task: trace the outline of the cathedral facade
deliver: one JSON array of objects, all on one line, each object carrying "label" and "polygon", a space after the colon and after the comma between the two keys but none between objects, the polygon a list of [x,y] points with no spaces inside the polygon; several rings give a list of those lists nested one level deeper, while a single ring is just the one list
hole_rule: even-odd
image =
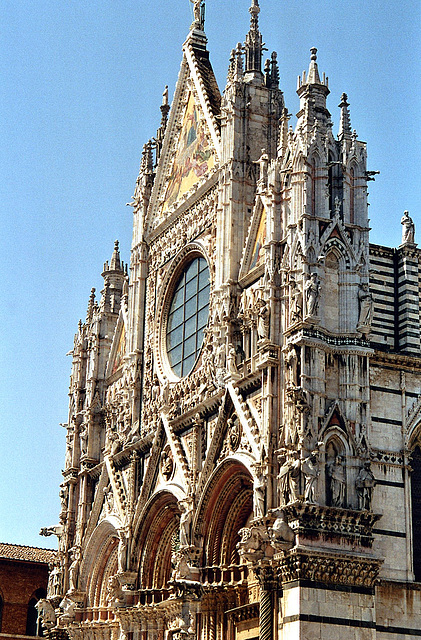
[{"label": "cathedral facade", "polygon": [[328,79],[318,71],[317,50],[312,48],[308,72],[300,77],[297,90],[301,106],[293,129],[280,86],[276,52],[264,65],[258,0],[252,0],[246,42],[232,51],[225,90],[221,95],[211,67],[204,28],[204,1],[194,0],[194,21],[183,47],[181,68],[171,109],[166,89],[161,107],[162,121],[155,137],[145,145],[133,199],[133,237],[129,269],[121,260],[118,244],[103,270],[104,286],[98,301],[92,290],[86,317],[75,335],[59,525],[45,531],[59,536],[59,555],[40,614],[49,638],[84,640],[275,640],[336,638],[340,633],[342,640],[413,638],[421,636],[421,351],[420,320],[421,252],[415,243],[414,224],[407,211],[402,216],[402,244],[395,249],[370,244],[366,186],[374,173],[367,170],[367,148],[352,128],[347,94],[341,96],[339,133],[334,135],[328,106]]}]

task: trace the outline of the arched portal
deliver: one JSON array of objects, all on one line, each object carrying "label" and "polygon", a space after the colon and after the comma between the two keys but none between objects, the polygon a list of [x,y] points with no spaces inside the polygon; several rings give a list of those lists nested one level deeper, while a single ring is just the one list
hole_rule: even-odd
[{"label": "arched portal", "polygon": [[139,577],[139,587],[143,590],[162,590],[168,588],[168,583],[171,577],[171,558],[174,546],[178,541],[180,513],[176,497],[171,492],[159,492],[145,509],[136,538],[135,553],[138,565]]},{"label": "arched portal", "polygon": [[247,469],[241,462],[231,459],[224,462],[215,472],[208,483],[199,507],[196,522],[196,537],[203,539],[202,569],[203,568],[205,582],[213,582],[216,577],[211,575],[216,572],[215,567],[227,567],[239,565],[239,558],[236,546],[240,539],[239,530],[245,526],[252,515],[253,509],[253,484],[251,475]]}]

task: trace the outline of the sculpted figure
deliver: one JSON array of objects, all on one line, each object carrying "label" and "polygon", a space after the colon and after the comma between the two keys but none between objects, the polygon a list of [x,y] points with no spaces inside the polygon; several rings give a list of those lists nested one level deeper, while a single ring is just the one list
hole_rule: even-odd
[{"label": "sculpted figure", "polygon": [[259,339],[268,339],[270,331],[270,310],[268,302],[261,297],[258,302],[258,316],[257,331]]},{"label": "sculpted figure", "polygon": [[38,617],[41,622],[46,629],[54,626],[56,622],[56,617],[54,609],[49,601],[45,599],[41,599],[34,605],[38,612]]},{"label": "sculpted figure", "polygon": [[180,521],[180,545],[181,547],[190,545],[190,541],[191,525],[193,517],[192,506],[189,500],[184,500],[179,503],[182,510]]},{"label": "sculpted figure", "polygon": [[346,485],[346,476],[343,456],[337,456],[333,464],[328,469],[328,473],[330,481],[331,501],[331,505],[335,507],[345,507]]},{"label": "sculpted figure", "polygon": [[57,561],[53,565],[49,565],[50,570],[48,583],[47,596],[48,598],[52,598],[57,596],[61,594],[61,583],[62,573],[60,565]]},{"label": "sculpted figure", "polygon": [[285,458],[278,475],[278,482],[280,497],[281,504],[284,505],[288,504],[290,500],[289,474],[291,466],[291,461]]},{"label": "sculpted figure", "polygon": [[301,471],[301,464],[300,455],[298,451],[294,451],[292,455],[293,457],[290,468],[289,473],[290,500],[293,502],[300,499]]},{"label": "sculpted figure", "polygon": [[238,372],[236,362],[236,354],[234,346],[231,343],[228,348],[227,363],[227,367],[228,373],[233,374],[237,374]]},{"label": "sculpted figure", "polygon": [[409,215],[409,211],[405,211],[401,219],[401,224],[403,225],[402,236],[402,244],[409,243],[415,243],[415,227],[414,223],[412,219]]},{"label": "sculpted figure", "polygon": [[127,568],[127,560],[128,540],[126,532],[123,530],[119,530],[118,560],[118,572],[125,572]]},{"label": "sculpted figure", "polygon": [[254,515],[256,518],[260,518],[264,517],[265,513],[265,501],[266,483],[265,478],[261,470],[259,470],[254,480],[253,489]]},{"label": "sculpted figure", "polygon": [[356,483],[355,483],[358,499],[359,509],[369,511],[371,508],[373,490],[376,483],[374,476],[371,470],[370,462],[366,461],[360,470],[356,479]]},{"label": "sculpted figure", "polygon": [[291,300],[290,319],[290,323],[292,324],[301,320],[303,316],[303,297],[302,292],[300,287],[294,279],[291,283]]},{"label": "sculpted figure", "polygon": [[314,450],[311,455],[303,460],[302,468],[305,478],[304,501],[311,504],[317,504],[316,499],[316,495],[317,481],[320,474],[320,467],[318,459],[318,452]]},{"label": "sculpted figure", "polygon": [[271,528],[269,528],[269,535],[271,542],[275,549],[279,548],[284,550],[292,547],[295,540],[295,535],[293,531],[286,521],[285,515],[283,510],[278,508],[272,511],[276,518]]},{"label": "sculpted figure", "polygon": [[306,308],[308,316],[316,316],[317,314],[320,294],[320,282],[316,273],[312,273],[309,280],[306,282],[305,286]]},{"label": "sculpted figure", "polygon": [[119,581],[116,575],[114,575],[109,577],[107,585],[107,597],[110,602],[114,604],[121,604],[124,600],[123,596],[123,592]]},{"label": "sculpted figure", "polygon": [[194,18],[194,22],[198,24],[198,25],[202,25],[202,6],[203,0],[189,0],[192,2],[193,6]]},{"label": "sculpted figure", "polygon": [[59,608],[61,613],[59,617],[63,621],[70,621],[74,620],[75,616],[75,611],[77,603],[67,596],[60,602]]},{"label": "sculpted figure", "polygon": [[173,459],[166,450],[161,453],[161,472],[165,479],[169,481],[172,475],[174,467]]},{"label": "sculpted figure", "polygon": [[288,383],[293,386],[296,387],[298,383],[297,376],[297,371],[298,359],[296,350],[294,346],[291,346],[288,350],[285,355],[285,361],[287,366],[288,378]]},{"label": "sculpted figure", "polygon": [[372,296],[369,290],[369,286],[366,282],[360,286],[358,295],[360,304],[360,311],[359,318],[357,326],[357,331],[360,331],[362,333],[369,333],[371,326],[373,318],[374,304]]},{"label": "sculpted figure", "polygon": [[77,584],[79,575],[79,571],[81,558],[80,547],[74,547],[70,550],[72,553],[72,562],[69,568],[69,588],[70,592],[77,590]]}]

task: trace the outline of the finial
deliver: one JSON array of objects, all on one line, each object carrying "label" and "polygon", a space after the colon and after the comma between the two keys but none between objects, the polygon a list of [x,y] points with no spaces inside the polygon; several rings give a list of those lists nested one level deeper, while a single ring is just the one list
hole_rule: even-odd
[{"label": "finial", "polygon": [[111,258],[110,265],[110,270],[113,271],[120,271],[122,267],[121,266],[120,260],[119,243],[117,239],[114,244],[114,250]]},{"label": "finial", "polygon": [[96,289],[92,287],[88,303],[87,314],[86,322],[89,323],[92,321],[95,301],[95,293]]},{"label": "finial", "polygon": [[309,84],[321,84],[318,69],[317,62],[317,48],[313,46],[310,50],[311,54],[311,58],[308,75],[307,82]]},{"label": "finial", "polygon": [[260,11],[258,0],[253,0],[249,11],[251,15],[250,25],[250,29],[246,37],[245,46],[245,55],[246,59],[245,70],[247,72],[257,72],[261,73],[263,46],[262,36],[259,29],[258,18]]},{"label": "finial", "polygon": [[348,137],[352,135],[351,123],[350,118],[349,108],[348,97],[346,93],[342,93],[341,99],[341,103],[338,105],[341,110],[339,130],[339,138],[346,136]]}]

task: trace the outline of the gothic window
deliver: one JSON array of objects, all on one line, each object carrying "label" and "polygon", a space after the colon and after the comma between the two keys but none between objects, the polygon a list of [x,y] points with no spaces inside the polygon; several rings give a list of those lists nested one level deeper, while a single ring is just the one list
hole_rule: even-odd
[{"label": "gothic window", "polygon": [[187,263],[178,278],[173,293],[166,325],[166,345],[169,364],[174,373],[180,377],[186,376],[192,371],[199,355],[204,337],[204,331],[207,325],[209,312],[210,280],[209,268],[205,259],[197,255]]},{"label": "gothic window", "polygon": [[416,581],[421,582],[421,447],[417,446],[413,452],[411,466],[413,470],[411,477],[412,520],[413,555],[413,569]]},{"label": "gothic window", "polygon": [[331,251],[326,255],[325,266],[325,299],[324,312],[326,329],[333,332],[339,332],[339,262],[337,257],[333,251]]},{"label": "gothic window", "polygon": [[26,635],[29,636],[43,636],[42,626],[40,625],[38,626],[38,612],[35,606],[40,599],[46,597],[46,591],[40,587],[34,594],[30,600],[28,604],[27,612]]},{"label": "gothic window", "polygon": [[353,224],[355,220],[355,174],[353,166],[350,171],[350,223]]}]

